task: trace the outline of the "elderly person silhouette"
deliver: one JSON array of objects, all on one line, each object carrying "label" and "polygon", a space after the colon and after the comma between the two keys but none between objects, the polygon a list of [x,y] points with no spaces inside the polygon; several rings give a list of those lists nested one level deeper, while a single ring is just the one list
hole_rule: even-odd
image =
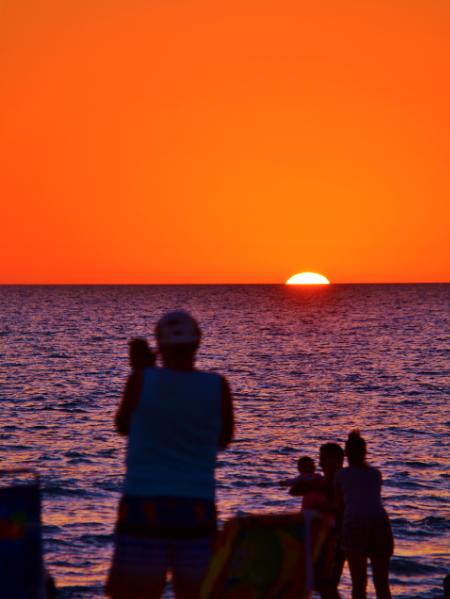
[{"label": "elderly person silhouette", "polygon": [[210,559],[212,542],[216,533],[215,468],[217,451],[227,447],[232,440],[234,427],[232,397],[226,380],[222,375],[196,370],[194,363],[201,336],[199,325],[186,311],[174,311],[162,317],[156,326],[156,339],[163,367],[150,367],[135,371],[129,377],[121,404],[116,415],[116,426],[119,433],[128,437],[124,492],[119,507],[113,561],[105,592],[115,599],[160,598],[165,587],[167,572],[171,571],[175,594],[178,599],[197,599]]}]

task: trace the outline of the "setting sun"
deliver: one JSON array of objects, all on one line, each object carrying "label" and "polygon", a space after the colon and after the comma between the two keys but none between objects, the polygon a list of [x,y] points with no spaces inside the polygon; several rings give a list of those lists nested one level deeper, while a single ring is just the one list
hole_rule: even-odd
[{"label": "setting sun", "polygon": [[299,273],[292,276],[286,281],[286,285],[327,285],[331,282],[324,276],[320,274],[311,272],[302,272],[304,273]]}]

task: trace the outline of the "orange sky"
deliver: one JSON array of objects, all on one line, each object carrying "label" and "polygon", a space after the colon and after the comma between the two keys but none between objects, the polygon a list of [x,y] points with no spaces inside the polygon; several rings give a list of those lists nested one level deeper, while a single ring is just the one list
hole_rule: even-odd
[{"label": "orange sky", "polygon": [[282,282],[295,272],[310,270],[323,273],[333,282],[450,281],[449,237],[450,223],[450,4],[448,0],[226,0],[0,0],[0,195],[2,199],[2,218],[0,283],[76,282],[87,283]]}]

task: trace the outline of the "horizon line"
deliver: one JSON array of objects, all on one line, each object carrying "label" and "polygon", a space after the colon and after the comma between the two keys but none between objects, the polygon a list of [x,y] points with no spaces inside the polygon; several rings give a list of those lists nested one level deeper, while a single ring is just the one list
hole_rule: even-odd
[{"label": "horizon line", "polygon": [[124,282],[20,282],[10,282],[0,283],[0,287],[25,286],[278,286],[301,287],[326,287],[340,285],[443,285],[450,284],[450,280],[446,281],[371,281],[359,282],[355,281],[345,282],[331,282],[325,285],[304,284],[294,285],[288,285],[284,282],[254,282],[250,283],[242,282],[143,282],[136,283]]}]

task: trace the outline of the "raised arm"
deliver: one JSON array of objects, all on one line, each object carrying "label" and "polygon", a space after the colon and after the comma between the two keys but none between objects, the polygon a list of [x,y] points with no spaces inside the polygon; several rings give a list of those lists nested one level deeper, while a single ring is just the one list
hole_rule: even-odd
[{"label": "raised arm", "polygon": [[221,400],[222,424],[222,428],[219,437],[219,444],[220,448],[225,449],[230,444],[233,439],[234,431],[234,418],[233,401],[230,388],[228,382],[225,377],[222,377]]},{"label": "raised arm", "polygon": [[139,401],[142,383],[142,371],[136,369],[129,377],[126,383],[120,404],[115,416],[115,425],[118,433],[125,436],[128,435],[132,414]]}]

